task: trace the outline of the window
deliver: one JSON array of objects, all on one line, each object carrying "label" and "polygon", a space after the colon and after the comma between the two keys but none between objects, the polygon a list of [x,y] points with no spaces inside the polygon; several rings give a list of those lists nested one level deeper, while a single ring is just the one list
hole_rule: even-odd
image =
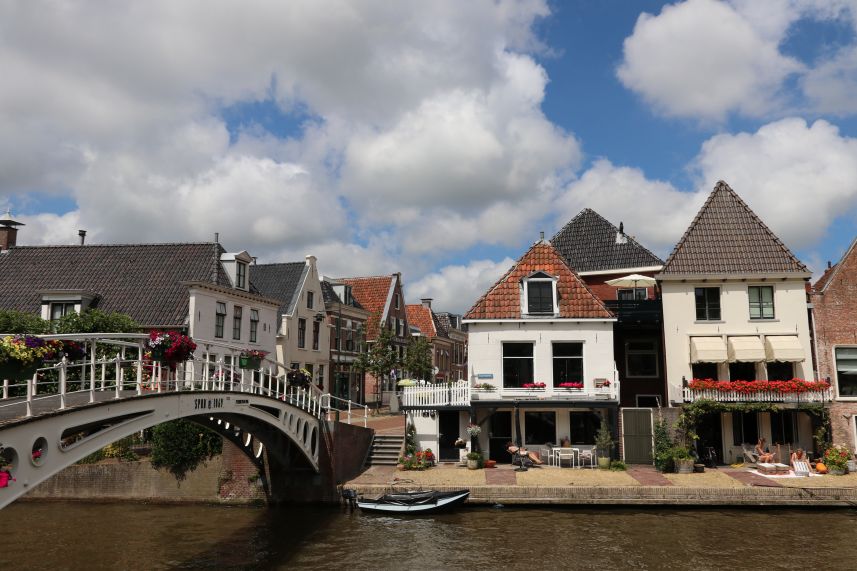
[{"label": "window", "polygon": [[572,444],[594,445],[597,431],[600,427],[601,419],[599,415],[590,411],[582,411],[580,412],[570,412],[570,432],[569,439]]},{"label": "window", "polygon": [[629,288],[625,289],[619,289],[617,292],[617,299],[624,301],[647,300],[648,296],[648,292],[646,288]]},{"label": "window", "polygon": [[758,425],[756,413],[748,413],[732,412],[733,432],[733,445],[740,446],[745,443],[755,445],[758,441]]},{"label": "window", "polygon": [[583,343],[565,343],[561,342],[553,344],[553,386],[557,387],[561,384],[566,382],[583,383]]},{"label": "window", "polygon": [[318,384],[321,388],[324,384],[324,365],[319,365],[318,368]]},{"label": "window", "polygon": [[306,334],[306,319],[302,318],[298,318],[298,348],[305,348]]},{"label": "window", "polygon": [[520,388],[523,384],[533,382],[533,343],[503,343],[503,384],[504,388]]},{"label": "window", "polygon": [[837,347],[835,351],[838,391],[839,396],[848,397],[857,397],[857,347]]},{"label": "window", "polygon": [[717,363],[692,363],[692,377],[695,379],[707,379],[718,380],[719,378]]},{"label": "window", "polygon": [[657,378],[659,373],[658,343],[653,340],[630,340],[625,343],[626,355],[626,377],[631,378]]},{"label": "window", "polygon": [[768,380],[790,380],[794,378],[794,365],[790,362],[769,362],[767,365]]},{"label": "window", "polygon": [[796,429],[797,425],[795,421],[795,411],[782,411],[780,412],[770,412],[771,430],[771,444],[777,444],[795,443],[799,441]]},{"label": "window", "polygon": [[56,321],[67,315],[71,314],[75,312],[75,302],[54,302],[50,304],[50,321]]},{"label": "window", "polygon": [[531,445],[537,444],[554,443],[557,441],[556,434],[556,416],[555,412],[525,412],[525,443]]},{"label": "window", "polygon": [[738,380],[749,381],[757,379],[756,370],[756,364],[753,362],[736,362],[734,363],[729,363],[729,368],[730,380]]},{"label": "window", "polygon": [[749,305],[750,319],[773,319],[775,315],[774,312],[774,305],[773,286],[748,286]]},{"label": "window", "polygon": [[312,350],[319,350],[320,322],[314,319],[313,323],[313,327]]},{"label": "window", "polygon": [[313,309],[314,299],[314,292],[310,291],[308,291],[307,293],[306,291],[307,301],[307,308],[309,309]]},{"label": "window", "polygon": [[223,338],[224,334],[225,320],[227,311],[226,307],[226,303],[220,302],[216,302],[215,329],[215,338]]},{"label": "window", "polygon": [[243,311],[241,306],[235,306],[233,310],[233,340],[240,340],[241,336],[242,320],[242,315]]},{"label": "window", "polygon": [[720,301],[720,289],[716,287],[704,287],[702,288],[695,288],[696,319],[701,321],[704,320],[721,320]]},{"label": "window", "polygon": [[554,295],[555,283],[552,277],[543,272],[537,272],[528,278],[524,283],[524,291],[526,299],[527,314],[552,314],[555,312],[554,307]]},{"label": "window", "polygon": [[237,262],[236,265],[236,287],[240,289],[246,289],[246,285],[247,263]]},{"label": "window", "polygon": [[252,309],[251,308],[250,326],[250,333],[249,342],[257,342],[257,338],[259,318],[259,314],[258,310]]},{"label": "window", "polygon": [[394,305],[395,309],[399,309],[400,307],[400,300],[399,295],[400,294],[396,293],[394,295]]}]

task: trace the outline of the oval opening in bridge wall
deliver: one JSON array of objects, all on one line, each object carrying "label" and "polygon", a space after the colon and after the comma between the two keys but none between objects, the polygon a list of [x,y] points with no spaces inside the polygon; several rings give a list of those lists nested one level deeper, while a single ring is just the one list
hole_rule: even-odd
[{"label": "oval opening in bridge wall", "polygon": [[33,444],[31,454],[31,461],[34,466],[41,466],[45,457],[48,453],[48,444],[46,438],[40,436]]}]

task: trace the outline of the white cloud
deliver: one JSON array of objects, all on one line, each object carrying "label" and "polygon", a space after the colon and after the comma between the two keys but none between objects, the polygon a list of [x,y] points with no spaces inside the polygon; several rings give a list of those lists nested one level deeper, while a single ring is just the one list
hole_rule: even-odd
[{"label": "white cloud", "polygon": [[777,45],[785,30],[783,22],[761,29],[729,5],[715,0],[690,0],[679,4],[665,6],[657,17],[646,13],[640,16],[631,35],[624,41],[624,59],[616,74],[626,87],[638,93],[661,113],[674,116],[721,120],[731,111],[752,115],[766,114],[776,102],[776,94],[784,78],[803,69],[799,62],[780,53]]},{"label": "white cloud", "polygon": [[409,303],[416,303],[419,299],[427,297],[433,298],[432,307],[435,311],[447,311],[464,314],[516,261],[508,257],[496,262],[489,260],[474,260],[465,265],[449,265],[414,282],[406,285],[406,298]]},{"label": "white cloud", "polygon": [[842,136],[836,127],[821,119],[810,125],[800,118],[788,118],[764,125],[755,132],[716,135],[704,142],[698,155],[689,166],[697,181],[694,188],[684,193],[665,181],[649,180],[641,169],[616,166],[605,160],[599,160],[577,180],[569,185],[558,202],[558,227],[586,207],[592,208],[615,224],[622,220],[628,233],[634,236],[645,246],[665,256],[679,239],[718,180],[725,180],[791,249],[806,249],[817,245],[834,219],[857,212],[857,139]]}]

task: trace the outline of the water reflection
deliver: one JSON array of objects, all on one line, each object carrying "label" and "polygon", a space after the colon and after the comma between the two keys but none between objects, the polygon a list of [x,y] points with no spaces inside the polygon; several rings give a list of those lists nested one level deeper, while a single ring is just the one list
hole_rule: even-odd
[{"label": "water reflection", "polygon": [[[0,561],[8,569],[328,569],[347,567],[353,569],[471,569],[485,565],[514,569],[551,568],[580,569],[596,567],[638,569],[792,568],[822,561],[826,567],[852,568],[857,554],[857,512],[850,510],[816,511],[778,510],[674,510],[487,508],[469,508],[445,515],[399,518],[344,512],[337,508],[284,507],[275,509],[208,506],[156,506],[132,504],[18,503],[3,510],[4,530],[0,544]],[[772,554],[761,561],[759,552]]]}]

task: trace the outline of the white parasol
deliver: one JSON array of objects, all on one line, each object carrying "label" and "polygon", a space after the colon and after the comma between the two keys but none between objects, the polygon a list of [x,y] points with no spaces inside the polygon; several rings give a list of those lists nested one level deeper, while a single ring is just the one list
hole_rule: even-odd
[{"label": "white parasol", "polygon": [[643,287],[644,288],[652,287],[656,284],[656,280],[651,277],[638,274],[632,274],[604,282],[614,287],[633,288]]}]

